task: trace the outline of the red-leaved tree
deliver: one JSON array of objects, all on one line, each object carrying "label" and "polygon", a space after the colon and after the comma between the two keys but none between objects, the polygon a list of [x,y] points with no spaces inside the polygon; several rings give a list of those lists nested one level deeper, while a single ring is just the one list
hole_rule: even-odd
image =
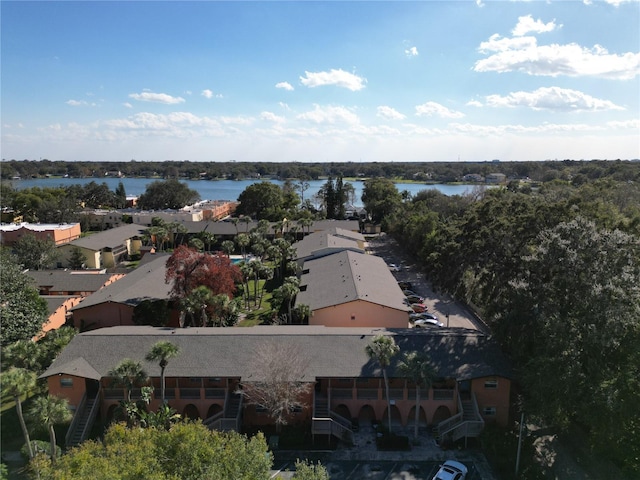
[{"label": "red-leaved tree", "polygon": [[179,245],[167,261],[165,283],[172,283],[171,296],[176,299],[185,299],[196,287],[205,286],[210,289],[213,295],[225,294],[232,298],[235,290],[235,282],[240,281],[242,277],[239,268],[232,263],[226,255],[202,253],[185,245]]}]

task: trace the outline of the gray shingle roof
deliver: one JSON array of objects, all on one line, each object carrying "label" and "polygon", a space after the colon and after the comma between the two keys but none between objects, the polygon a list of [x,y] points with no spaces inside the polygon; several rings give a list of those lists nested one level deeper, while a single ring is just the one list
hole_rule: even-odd
[{"label": "gray shingle roof", "polygon": [[344,251],[317,259],[306,261],[302,269],[310,272],[301,276],[300,287],[306,286],[306,290],[299,293],[296,299],[296,304],[304,304],[309,305],[312,311],[318,309],[346,303],[357,300],[361,300],[404,311],[409,310],[404,301],[404,295],[383,259],[376,256],[348,251]]},{"label": "gray shingle roof", "polygon": [[171,285],[165,283],[166,262],[169,257],[168,253],[155,256],[147,254],[152,260],[140,264],[140,266],[115,282],[101,289],[84,299],[70,310],[77,310],[102,303],[109,302],[121,303],[134,306],[145,300],[168,299]]},{"label": "gray shingle roof", "polygon": [[[512,377],[512,372],[507,361],[491,338],[477,331],[457,329],[418,330],[408,329],[331,328],[316,326],[261,326],[249,328],[194,328],[180,329],[145,327],[124,327],[120,326],[95,330],[77,335],[41,377],[65,373],[94,378],[105,376],[124,358],[141,361],[148,374],[156,377],[160,375],[160,366],[155,362],[147,362],[144,357],[154,344],[161,340],[169,341],[180,347],[180,354],[169,362],[166,375],[180,377],[240,377],[248,381],[256,372],[254,352],[266,343],[281,345],[295,345],[305,354],[309,365],[303,380],[312,380],[318,377],[340,377],[345,378],[380,377],[382,373],[378,365],[367,357],[365,347],[378,334],[392,335],[402,351],[421,350],[428,354],[439,376],[461,380],[494,375]],[[399,354],[392,361],[389,371],[390,376],[395,376]]]},{"label": "gray shingle roof", "polygon": [[98,251],[107,248],[115,248],[123,244],[130,238],[143,235],[145,227],[133,224],[129,224],[100,232],[70,242],[71,244],[91,250]]},{"label": "gray shingle roof", "polygon": [[48,311],[50,315],[56,312],[57,309],[64,304],[64,302],[70,298],[78,298],[74,296],[58,295],[42,295],[39,297],[47,302]]},{"label": "gray shingle roof", "polygon": [[296,250],[298,259],[304,259],[317,256],[323,251],[325,255],[331,252],[336,252],[344,250],[350,250],[364,253],[364,250],[361,248],[356,240],[340,236],[334,235],[326,231],[320,231],[308,235],[303,239],[293,244],[293,246]]},{"label": "gray shingle roof", "polygon": [[49,287],[50,291],[87,292],[94,292],[100,289],[112,276],[112,274],[92,273],[75,273],[70,270],[49,270],[31,271],[25,273],[33,278],[35,283],[39,287]]}]

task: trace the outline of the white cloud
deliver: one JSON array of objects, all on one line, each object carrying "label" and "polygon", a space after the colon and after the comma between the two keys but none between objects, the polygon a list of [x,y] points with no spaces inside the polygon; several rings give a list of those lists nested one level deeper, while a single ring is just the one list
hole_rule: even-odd
[{"label": "white cloud", "polygon": [[293,91],[294,89],[294,87],[290,84],[287,82],[280,82],[275,85],[276,88],[283,89],[289,91]]},{"label": "white cloud", "polygon": [[461,118],[465,116],[462,112],[451,110],[444,106],[435,102],[430,101],[423,104],[415,107],[417,116],[438,116],[444,118]]},{"label": "white cloud", "polygon": [[201,92],[201,94],[202,96],[208,99],[210,99],[214,96],[213,91],[209,89],[206,89]]},{"label": "white cloud", "polygon": [[305,76],[299,78],[302,84],[310,88],[321,86],[333,85],[353,91],[358,91],[365,88],[366,79],[340,69],[331,69],[330,71],[316,72],[311,72],[305,71]]},{"label": "white cloud", "polygon": [[132,104],[128,102],[124,102],[122,105],[127,108],[133,108]]},{"label": "white cloud", "polygon": [[640,72],[640,53],[628,52],[620,55],[610,54],[604,47],[597,45],[590,49],[574,43],[562,45],[557,44],[543,45],[538,45],[535,37],[527,36],[512,38],[502,38],[497,34],[493,34],[487,42],[482,42],[478,52],[490,54],[487,58],[477,61],[473,69],[478,72],[497,72],[501,73],[515,71],[536,76],[550,76],[554,77],[564,75],[572,77],[587,76],[626,80],[636,77]]},{"label": "white cloud", "polygon": [[75,100],[71,99],[66,102],[64,102],[68,105],[76,107],[88,106],[95,107],[97,103],[90,102],[92,103],[82,100]]},{"label": "white cloud", "polygon": [[283,109],[287,111],[290,111],[291,109],[288,104],[283,102],[279,102],[278,105]]},{"label": "white cloud", "polygon": [[482,107],[483,105],[482,103],[477,100],[470,100],[470,101],[466,103],[466,106],[478,107]]},{"label": "white cloud", "polygon": [[624,110],[624,108],[616,105],[612,102],[596,98],[582,92],[575,90],[556,87],[544,87],[531,92],[513,92],[506,96],[494,95],[490,95],[486,97],[486,105],[492,107],[527,107],[537,110],[568,111],[592,111],[615,110]]},{"label": "white cloud", "polygon": [[177,104],[185,102],[184,98],[180,97],[174,97],[170,95],[162,93],[153,93],[148,91],[144,91],[141,93],[135,93],[129,94],[129,97],[139,101],[153,102],[157,103],[170,104]]},{"label": "white cloud", "polygon": [[405,54],[407,57],[411,57],[418,56],[419,54],[417,47],[413,46],[405,50]]},{"label": "white cloud", "polygon": [[387,119],[394,120],[401,120],[407,117],[393,108],[388,106],[377,106],[377,112],[376,116]]},{"label": "white cloud", "polygon": [[482,0],[476,0],[476,5],[481,8],[485,6],[485,5]]},{"label": "white cloud", "polygon": [[354,125],[359,123],[359,117],[347,108],[339,106],[322,106],[315,104],[314,106],[314,110],[300,114],[295,118],[312,122],[318,124],[328,124],[345,123],[349,125]]},{"label": "white cloud", "polygon": [[621,4],[626,3],[635,3],[639,1],[640,1],[640,0],[605,0],[605,3],[607,3],[616,7],[619,7]]},{"label": "white cloud", "polygon": [[285,123],[286,119],[271,112],[265,111],[260,114],[260,119],[280,124]]},{"label": "white cloud", "polygon": [[554,20],[545,24],[539,19],[534,21],[531,15],[518,17],[518,23],[511,33],[515,36],[522,36],[530,32],[541,33],[550,32],[563,26],[561,25],[557,26]]}]

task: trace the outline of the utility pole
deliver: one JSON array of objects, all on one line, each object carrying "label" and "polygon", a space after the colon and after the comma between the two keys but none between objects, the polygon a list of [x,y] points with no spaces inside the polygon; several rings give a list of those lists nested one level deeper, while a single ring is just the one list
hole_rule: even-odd
[{"label": "utility pole", "polygon": [[522,441],[522,437],[524,421],[524,412],[521,413],[521,418],[518,438],[518,442],[517,453],[515,469],[515,476],[517,479],[518,475],[519,468],[521,449]]}]

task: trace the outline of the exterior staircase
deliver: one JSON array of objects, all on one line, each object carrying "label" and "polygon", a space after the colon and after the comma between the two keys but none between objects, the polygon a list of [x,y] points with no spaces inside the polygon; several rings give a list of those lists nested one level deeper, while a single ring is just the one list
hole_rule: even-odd
[{"label": "exterior staircase", "polygon": [[78,407],[67,432],[65,439],[65,443],[67,447],[77,446],[86,440],[95,420],[97,413],[99,404],[98,395],[96,394],[88,398],[85,396]]},{"label": "exterior staircase", "polygon": [[349,444],[353,444],[353,431],[351,421],[331,411],[329,407],[328,399],[325,395],[315,394],[312,424],[312,434],[315,438],[315,434],[328,435],[333,436]]},{"label": "exterior staircase", "polygon": [[473,393],[469,397],[462,399],[458,397],[459,412],[455,415],[439,423],[435,429],[436,437],[439,442],[446,441],[454,442],[462,438],[476,437],[480,435],[484,427],[484,421],[479,413],[477,402]]},{"label": "exterior staircase", "polygon": [[204,420],[203,423],[210,429],[214,430],[227,431],[231,430],[236,431],[240,431],[241,418],[243,399],[243,395],[228,391],[223,410],[217,414]]}]

